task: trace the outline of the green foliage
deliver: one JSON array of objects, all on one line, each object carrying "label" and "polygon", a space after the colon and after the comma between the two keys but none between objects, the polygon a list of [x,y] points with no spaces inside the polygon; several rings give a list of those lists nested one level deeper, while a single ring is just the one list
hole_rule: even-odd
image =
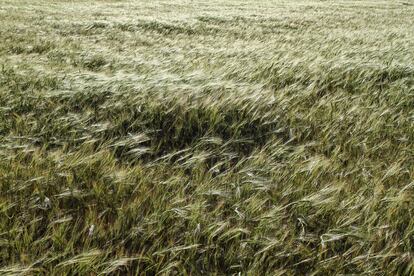
[{"label": "green foliage", "polygon": [[414,71],[412,61],[414,54],[414,6],[411,2],[323,1],[182,1],[95,1],[89,0],[59,1],[0,0],[0,232],[0,275],[193,274],[301,275],[370,274],[409,275],[414,273],[414,218]]}]

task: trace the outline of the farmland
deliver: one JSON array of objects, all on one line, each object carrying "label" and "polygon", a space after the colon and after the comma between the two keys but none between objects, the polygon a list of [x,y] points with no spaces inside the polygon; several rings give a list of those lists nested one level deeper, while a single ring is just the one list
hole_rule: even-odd
[{"label": "farmland", "polygon": [[414,1],[334,1],[228,0],[224,1],[176,0],[168,1],[0,0],[0,275],[143,275],[201,275],[255,275],[414,274]]}]

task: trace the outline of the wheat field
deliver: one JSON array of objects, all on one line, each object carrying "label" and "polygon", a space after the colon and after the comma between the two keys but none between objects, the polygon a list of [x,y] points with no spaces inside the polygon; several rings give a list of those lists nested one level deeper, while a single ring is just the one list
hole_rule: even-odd
[{"label": "wheat field", "polygon": [[414,275],[414,1],[392,1],[174,0],[139,1],[125,0],[0,0],[0,275],[326,275],[349,274],[378,275]]}]

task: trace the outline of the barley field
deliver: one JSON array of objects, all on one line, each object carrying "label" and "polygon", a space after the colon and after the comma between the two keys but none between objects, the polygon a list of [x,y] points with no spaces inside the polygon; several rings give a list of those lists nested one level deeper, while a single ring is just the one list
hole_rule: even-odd
[{"label": "barley field", "polygon": [[171,0],[146,1],[142,0],[0,0],[0,275],[326,275],[349,274],[378,275],[414,275],[414,0],[396,1]]}]

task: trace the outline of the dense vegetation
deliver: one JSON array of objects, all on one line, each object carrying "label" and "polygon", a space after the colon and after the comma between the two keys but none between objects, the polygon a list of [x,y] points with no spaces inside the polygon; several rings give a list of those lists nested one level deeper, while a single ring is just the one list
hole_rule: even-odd
[{"label": "dense vegetation", "polygon": [[414,1],[324,1],[234,0],[114,1],[0,0],[0,275],[127,274],[240,274],[261,275],[362,273],[367,274],[414,274]]}]

